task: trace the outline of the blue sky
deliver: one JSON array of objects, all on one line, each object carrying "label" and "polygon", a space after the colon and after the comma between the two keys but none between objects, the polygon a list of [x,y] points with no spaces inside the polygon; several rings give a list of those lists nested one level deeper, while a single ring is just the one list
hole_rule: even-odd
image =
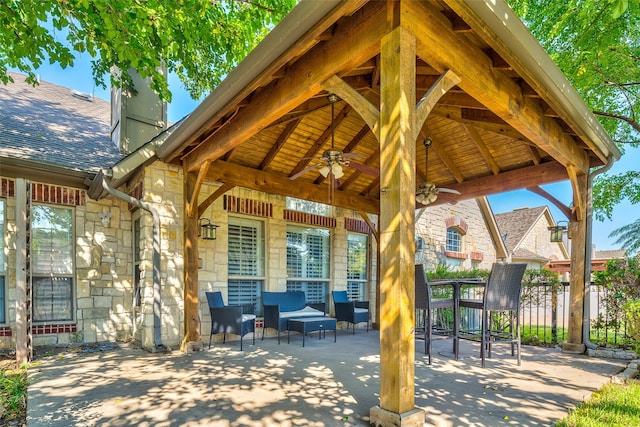
[{"label": "blue sky", "polygon": [[[109,101],[110,97],[109,89],[98,88],[93,81],[90,69],[90,57],[86,54],[78,56],[74,68],[64,70],[56,65],[44,65],[38,71],[42,80],[74,89],[82,92],[91,93],[95,96]],[[613,230],[636,220],[640,215],[638,208],[627,201],[614,208],[612,219],[601,222],[593,220],[593,242],[598,250],[620,249],[615,243],[615,239],[607,237]],[[560,211],[545,199],[526,190],[521,190],[488,197],[494,213],[500,213],[507,212],[520,207],[535,207],[548,205],[556,222],[566,219]],[[175,122],[191,112],[198,105],[199,101],[192,100],[183,87],[182,83],[174,76],[170,74],[169,81],[174,100],[168,106],[168,122]],[[610,173],[617,173],[630,170],[637,169],[640,156],[640,148],[627,147],[627,151],[617,163],[611,168]],[[541,187],[567,205],[572,201],[572,191],[569,181],[557,183]]]}]

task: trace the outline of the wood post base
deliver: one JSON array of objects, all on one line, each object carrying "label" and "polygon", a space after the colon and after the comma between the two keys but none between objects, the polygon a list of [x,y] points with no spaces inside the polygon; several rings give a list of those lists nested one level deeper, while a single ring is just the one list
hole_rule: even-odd
[{"label": "wood post base", "polygon": [[572,343],[564,343],[562,346],[562,351],[563,353],[572,354],[584,354],[586,350],[586,345],[581,343],[580,344]]},{"label": "wood post base", "polygon": [[421,409],[416,408],[401,414],[396,413],[383,409],[378,406],[375,406],[370,409],[370,425],[376,427],[423,427],[425,422],[425,412]]}]

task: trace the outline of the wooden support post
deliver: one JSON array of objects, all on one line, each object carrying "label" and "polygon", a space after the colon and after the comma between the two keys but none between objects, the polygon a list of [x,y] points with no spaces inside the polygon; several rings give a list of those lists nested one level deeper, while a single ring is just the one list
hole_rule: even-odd
[{"label": "wooden support post", "polygon": [[569,236],[571,240],[571,275],[569,291],[569,314],[567,342],[563,346],[563,352],[581,354],[585,352],[586,348],[583,337],[583,323],[585,288],[585,263],[586,251],[591,249],[586,247],[586,239],[587,225],[585,216],[580,207],[586,206],[587,174],[574,174],[572,178],[574,193],[574,212],[569,227]]},{"label": "wooden support post", "polygon": [[415,122],[415,36],[399,26],[382,39],[381,56],[380,162],[381,166],[380,184],[381,188],[380,215],[380,356],[380,405],[372,408],[370,412],[370,423],[377,426],[422,426],[424,422],[424,411],[415,408],[414,383],[414,269],[415,249],[414,245],[415,137],[413,126]]},{"label": "wooden support post", "polygon": [[193,173],[188,173],[185,169],[184,180],[184,204],[185,208],[184,219],[184,321],[185,328],[184,337],[181,346],[181,350],[186,352],[200,347],[201,343],[199,325],[200,325],[198,311],[198,259],[199,255],[198,246],[198,219],[197,196],[198,180],[197,175]]}]

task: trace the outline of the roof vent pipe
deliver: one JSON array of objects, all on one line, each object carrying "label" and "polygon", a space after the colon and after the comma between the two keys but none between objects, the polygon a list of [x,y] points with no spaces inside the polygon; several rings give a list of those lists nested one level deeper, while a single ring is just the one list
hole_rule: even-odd
[{"label": "roof vent pipe", "polygon": [[587,189],[586,219],[585,258],[585,265],[584,278],[585,288],[583,304],[583,340],[587,349],[597,349],[598,345],[590,341],[590,291],[591,275],[592,253],[592,218],[593,198],[592,193],[593,183],[593,179],[598,175],[608,171],[613,165],[614,161],[611,155],[609,156],[605,165],[597,169],[592,171],[588,174]]},{"label": "roof vent pipe", "polygon": [[168,349],[161,341],[161,290],[160,267],[161,229],[160,228],[160,217],[158,211],[151,205],[113,188],[104,177],[103,173],[100,171],[100,179],[102,183],[102,188],[110,194],[123,200],[139,208],[147,211],[151,213],[153,221],[153,252],[152,256],[153,272],[153,293],[154,301],[153,305],[154,331],[154,336],[153,341],[154,345],[153,352],[160,352],[168,351]]}]

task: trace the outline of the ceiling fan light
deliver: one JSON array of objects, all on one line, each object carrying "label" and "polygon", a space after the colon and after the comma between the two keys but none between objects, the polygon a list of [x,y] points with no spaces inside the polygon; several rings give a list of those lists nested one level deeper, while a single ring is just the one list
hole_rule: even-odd
[{"label": "ceiling fan light", "polygon": [[325,165],[319,169],[319,173],[325,178],[328,176],[331,171],[331,168],[328,166],[330,165]]},{"label": "ceiling fan light", "polygon": [[344,176],[344,173],[342,168],[340,164],[336,163],[335,163],[331,166],[331,170],[333,174],[336,179],[339,179]]}]

